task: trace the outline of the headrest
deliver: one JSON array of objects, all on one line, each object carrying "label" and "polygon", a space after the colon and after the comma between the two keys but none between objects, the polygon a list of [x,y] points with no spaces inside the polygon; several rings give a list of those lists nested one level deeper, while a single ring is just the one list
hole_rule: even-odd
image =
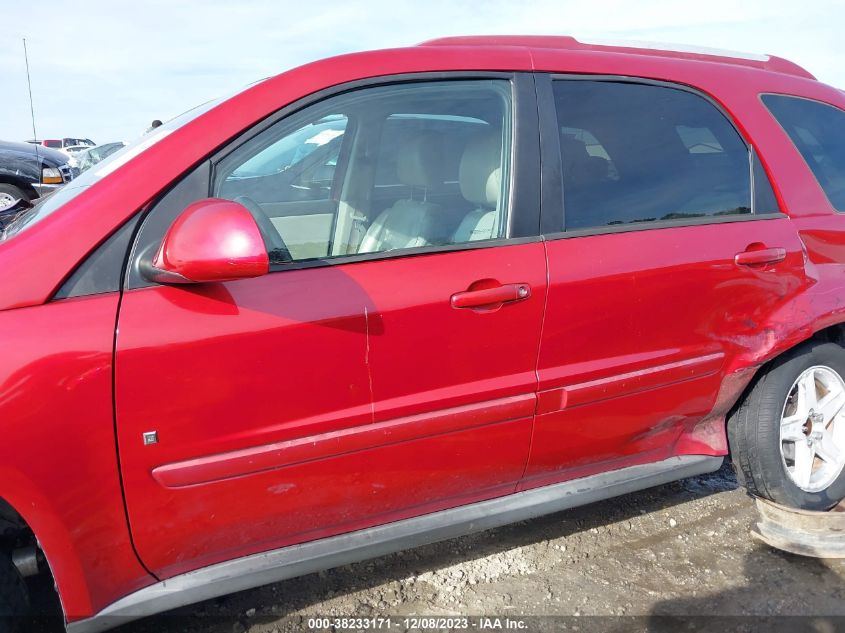
[{"label": "headrest", "polygon": [[441,135],[434,133],[424,133],[413,137],[399,148],[396,166],[397,176],[401,183],[412,186],[425,187],[440,185],[445,181],[446,177],[444,154],[446,150],[445,144]]},{"label": "headrest", "polygon": [[561,134],[560,139],[565,183],[568,187],[593,185],[607,180],[609,173],[609,164],[608,160],[599,156],[591,156],[584,142],[567,134]]},{"label": "headrest", "polygon": [[571,168],[575,165],[582,165],[588,162],[590,157],[584,142],[568,134],[561,134],[560,137],[561,150],[564,169]]},{"label": "headrest", "polygon": [[497,207],[501,186],[502,136],[500,131],[482,133],[468,142],[461,159],[459,171],[459,179],[461,192],[464,198],[471,202],[486,207]]}]

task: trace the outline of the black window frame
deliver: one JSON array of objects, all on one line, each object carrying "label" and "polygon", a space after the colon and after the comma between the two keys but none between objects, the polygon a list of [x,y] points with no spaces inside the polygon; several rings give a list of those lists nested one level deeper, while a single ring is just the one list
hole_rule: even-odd
[{"label": "black window frame", "polygon": [[[125,281],[125,288],[132,289],[160,285],[143,277],[139,264],[140,260],[151,255],[160,243],[167,228],[187,205],[205,196],[211,196],[214,179],[214,166],[239,147],[281,120],[323,100],[365,88],[426,82],[465,81],[491,79],[508,80],[511,84],[512,137],[507,231],[505,237],[489,240],[446,245],[438,245],[291,262],[271,265],[270,273],[406,257],[420,256],[457,251],[473,250],[540,241],[540,136],[534,76],[531,72],[470,71],[444,71],[438,72],[404,73],[342,83],[319,91],[288,104],[225,143],[207,157],[199,169],[195,167],[183,173],[169,190],[173,194],[160,196],[150,207],[137,233]],[[202,197],[198,195],[197,178],[205,178]]]},{"label": "black window frame", "polygon": [[120,290],[127,266],[130,249],[139,226],[141,213],[139,211],[118,227],[77,265],[66,277],[51,297],[49,301],[58,301],[117,292]]},{"label": "black window frame", "polygon": [[[774,193],[771,177],[758,157],[757,149],[744,134],[730,113],[708,94],[694,87],[680,83],[627,75],[554,73],[536,73],[535,78],[541,138],[542,192],[541,231],[545,239],[557,239],[701,225],[787,218],[782,209],[773,213],[755,213],[756,199],[755,173],[760,172],[765,175],[769,189]],[[693,94],[704,99],[722,114],[746,147],[749,155],[749,169],[751,213],[740,214],[646,221],[624,224],[566,230],[566,214],[561,151],[558,129],[557,109],[554,98],[553,81],[584,81],[640,84],[679,90]]]}]

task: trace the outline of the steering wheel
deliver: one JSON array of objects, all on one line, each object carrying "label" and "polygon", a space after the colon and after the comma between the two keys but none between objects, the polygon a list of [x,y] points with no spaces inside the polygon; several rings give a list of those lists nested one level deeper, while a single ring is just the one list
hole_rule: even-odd
[{"label": "steering wheel", "polygon": [[251,213],[257,224],[264,240],[272,263],[287,263],[292,261],[292,257],[283,239],[268,216],[257,202],[244,195],[240,195],[233,200],[242,205]]}]

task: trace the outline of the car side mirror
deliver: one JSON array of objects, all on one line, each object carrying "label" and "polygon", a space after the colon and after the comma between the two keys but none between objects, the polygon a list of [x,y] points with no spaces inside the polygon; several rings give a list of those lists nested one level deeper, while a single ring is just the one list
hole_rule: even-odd
[{"label": "car side mirror", "polygon": [[180,214],[167,231],[160,246],[151,259],[146,259],[140,263],[141,273],[149,280],[166,284],[207,283],[258,277],[269,273],[269,258],[266,245],[258,225],[250,211],[240,203],[216,198],[209,198],[192,203]]}]

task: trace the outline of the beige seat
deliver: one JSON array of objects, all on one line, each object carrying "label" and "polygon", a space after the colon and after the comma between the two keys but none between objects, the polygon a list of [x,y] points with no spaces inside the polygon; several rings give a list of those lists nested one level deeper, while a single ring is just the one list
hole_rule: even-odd
[{"label": "beige seat", "polygon": [[501,167],[502,139],[500,130],[483,134],[470,141],[464,151],[459,168],[459,180],[461,192],[464,198],[478,206],[464,217],[453,236],[452,241],[458,243],[489,239],[499,236],[500,212],[499,205],[502,171]]},{"label": "beige seat", "polygon": [[397,160],[397,177],[401,183],[419,189],[418,198],[400,199],[378,216],[368,228],[358,249],[358,253],[371,253],[436,244],[449,243],[451,236],[448,231],[448,212],[439,205],[425,201],[430,188],[444,184],[445,176],[443,153],[446,147],[438,134],[426,133],[415,137],[400,148]]}]

